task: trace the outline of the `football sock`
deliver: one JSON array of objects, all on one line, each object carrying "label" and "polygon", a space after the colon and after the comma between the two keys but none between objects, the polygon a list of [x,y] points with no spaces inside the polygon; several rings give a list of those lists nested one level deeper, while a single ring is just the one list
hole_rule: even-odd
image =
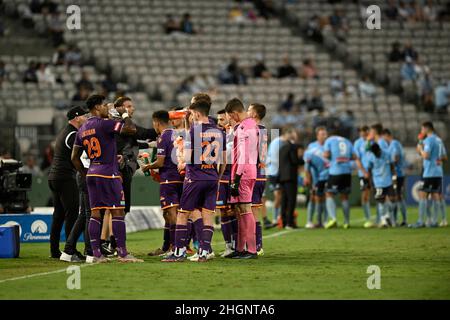
[{"label": "football sock", "polygon": [[91,217],[89,223],[88,229],[90,240],[92,250],[95,257],[99,257],[102,255],[100,249],[101,224],[101,220],[97,218]]},{"label": "football sock", "polygon": [[162,250],[165,251],[169,250],[170,244],[170,225],[167,221],[164,226],[163,239],[163,243]]},{"label": "football sock", "polygon": [[402,217],[402,222],[407,222],[407,214],[406,203],[404,199],[402,199],[399,203],[401,213]]},{"label": "football sock", "polygon": [[230,221],[232,236],[232,249],[235,250],[237,249],[238,233],[238,221],[236,217],[234,216],[232,217],[230,217]]},{"label": "football sock", "polygon": [[189,245],[190,242],[193,237],[194,232],[193,228],[193,224],[192,219],[189,218],[187,221],[187,231],[188,229],[187,238],[187,244]]},{"label": "football sock", "polygon": [[443,199],[440,200],[440,205],[441,217],[442,221],[447,221],[446,204],[445,200]]},{"label": "football sock", "polygon": [[350,207],[349,202],[348,200],[344,200],[342,201],[342,205],[344,216],[344,224],[349,224],[350,222]]},{"label": "football sock", "polygon": [[331,197],[327,197],[326,200],[326,207],[328,214],[331,219],[336,220],[336,204],[333,198]]},{"label": "football sock", "polygon": [[432,213],[431,222],[432,224],[436,224],[438,221],[439,214],[440,208],[440,200],[432,200]]},{"label": "football sock", "polygon": [[179,224],[176,225],[175,234],[175,250],[174,254],[178,257],[183,255],[185,251],[185,247],[187,236],[187,225]]},{"label": "football sock", "polygon": [[324,215],[324,203],[320,201],[316,204],[317,208],[318,218],[318,223],[321,224],[325,223],[326,219],[326,217]]},{"label": "football sock", "polygon": [[232,230],[231,221],[230,217],[226,216],[221,216],[221,228],[224,240],[226,243],[227,244],[231,243],[232,239]]},{"label": "football sock", "polygon": [[[196,237],[199,243],[199,248],[201,248],[202,244],[203,235],[203,231],[204,227],[203,220],[204,219],[200,218],[195,221],[193,221],[193,228],[196,235]],[[188,245],[188,243],[185,244]]]},{"label": "football sock", "polygon": [[427,200],[425,199],[420,199],[419,202],[419,215],[417,223],[419,224],[423,224],[425,220],[424,221],[426,213],[427,209],[426,210],[427,204]]},{"label": "football sock", "polygon": [[364,216],[366,221],[370,221],[371,217],[370,208],[370,203],[368,202],[364,202],[363,204],[362,202],[363,213],[364,211]]},{"label": "football sock", "polygon": [[244,251],[245,245],[245,234],[247,227],[247,223],[248,221],[243,217],[248,214],[244,214],[246,215],[241,215],[238,220],[237,218],[238,225],[238,229],[237,227],[238,232],[237,239],[237,243],[236,247],[237,251],[242,252]]},{"label": "football sock", "polygon": [[[172,247],[174,247],[175,243],[174,244],[175,240],[175,234],[176,224],[170,224],[169,231],[169,233],[170,237],[169,242]],[[168,250],[170,247],[169,245],[169,247]]]},{"label": "football sock", "polygon": [[214,227],[212,226],[204,226],[202,231],[201,250],[201,255],[206,257],[206,255],[212,251],[211,247],[211,243],[214,231]]},{"label": "football sock", "polygon": [[310,199],[307,206],[307,223],[312,223],[314,213],[315,209],[315,204],[313,200],[311,199]]},{"label": "football sock", "polygon": [[393,222],[397,223],[398,219],[398,209],[399,207],[398,202],[394,202],[390,204],[392,205],[391,206],[392,212]]},{"label": "football sock", "polygon": [[241,220],[245,220],[245,228],[244,235],[245,243],[247,246],[247,251],[253,254],[257,252],[256,243],[256,221],[254,215],[250,212],[249,212],[241,216]]},{"label": "football sock", "polygon": [[117,250],[119,257],[123,257],[127,256],[128,253],[126,247],[126,230],[125,217],[119,216],[117,217],[112,217],[112,229],[116,239],[117,245]]},{"label": "football sock", "polygon": [[256,250],[259,251],[262,247],[263,246],[262,241],[262,227],[260,221],[257,221],[256,224],[256,229],[255,233],[256,239]]}]

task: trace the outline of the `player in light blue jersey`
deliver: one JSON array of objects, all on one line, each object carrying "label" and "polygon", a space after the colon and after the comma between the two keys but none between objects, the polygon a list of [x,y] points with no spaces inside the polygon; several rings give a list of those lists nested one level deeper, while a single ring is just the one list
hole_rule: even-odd
[{"label": "player in light blue jersey", "polygon": [[435,134],[433,124],[427,121],[422,124],[421,133],[424,137],[423,141],[417,145],[417,151],[423,159],[423,184],[420,195],[419,204],[419,218],[416,224],[412,225],[412,227],[419,228],[425,226],[425,217],[427,209],[427,201],[428,195],[431,195],[431,206],[433,210],[428,226],[433,227],[437,227],[438,225],[437,221],[439,212],[440,200],[440,195],[442,187],[443,174],[442,159],[444,154],[442,140]]},{"label": "player in light blue jersey", "polygon": [[[369,228],[373,227],[373,223],[371,222],[370,201],[370,196],[371,184],[370,179],[366,178],[361,170],[358,170],[358,174],[359,178],[361,194],[361,204],[364,212],[365,220],[364,227]],[[353,147],[356,155],[365,169],[367,170],[367,166],[366,162],[368,151],[366,149],[369,133],[369,126],[361,126],[358,131],[360,136],[354,143]]]},{"label": "player in light blue jersey", "polygon": [[269,145],[266,160],[266,173],[268,181],[268,188],[271,193],[272,191],[274,196],[273,205],[273,221],[275,224],[280,216],[281,204],[282,193],[281,189],[281,185],[279,181],[279,151],[284,143],[285,143],[281,137],[282,136],[275,137],[272,135],[272,140]]},{"label": "player in light blue jersey", "polygon": [[407,226],[407,213],[406,204],[405,200],[403,196],[405,175],[404,173],[405,163],[405,157],[403,147],[401,143],[393,137],[392,132],[388,129],[383,129],[383,135],[384,139],[388,142],[389,146],[389,151],[395,162],[395,166],[397,178],[394,182],[393,186],[395,194],[395,201],[393,204],[393,208],[394,223],[397,223],[397,214],[399,208],[402,215],[402,222],[399,226]]},{"label": "player in light blue jersey", "polygon": [[[383,127],[381,123],[376,123],[372,125],[371,124],[370,128],[367,146],[366,150],[370,150],[370,145],[374,143],[374,142],[378,143],[378,144],[382,150],[388,150],[389,146],[387,142],[383,139],[382,135]],[[381,220],[381,216],[377,206],[376,215],[376,224],[380,224]]]},{"label": "player in light blue jersey", "polygon": [[360,160],[356,156],[351,142],[344,137],[333,135],[326,140],[324,147],[324,157],[330,160],[329,177],[327,182],[326,199],[326,207],[330,218],[326,226],[327,230],[329,228],[337,227],[336,214],[336,205],[334,197],[338,192],[340,194],[344,217],[344,227],[345,229],[349,227],[350,217],[349,194],[351,190],[351,173],[352,171],[351,160],[354,159],[359,169],[363,171],[364,176],[369,177],[368,173],[363,167]]},{"label": "player in light blue jersey", "polygon": [[[305,228],[312,229],[310,228],[321,227],[326,220],[325,201],[325,187],[328,176],[328,168],[329,164],[328,160],[323,157],[324,147],[325,139],[326,141],[328,135],[325,127],[317,127],[315,131],[317,140],[309,144],[304,156],[305,166],[305,174],[304,185],[308,187],[311,186],[311,196],[307,208],[307,221]],[[317,208],[318,220],[318,224],[314,226],[313,219],[314,213]]]},{"label": "player in light blue jersey", "polygon": [[[444,227],[448,226],[446,208],[446,204],[445,200],[443,187],[441,189],[439,206],[441,213],[441,218],[440,227]],[[444,144],[441,139],[441,138],[438,137],[438,139],[442,145],[441,152],[441,160],[444,161],[448,161],[448,157],[446,148]],[[442,186],[443,186],[443,182],[442,181]]]},{"label": "player in light blue jersey", "polygon": [[395,163],[393,158],[387,149],[382,150],[378,143],[373,143],[370,147],[370,151],[367,156],[367,166],[372,178],[375,191],[374,197],[377,202],[378,211],[381,216],[380,227],[395,225],[392,209],[387,201],[389,197],[392,203],[395,197],[393,185],[395,178]]}]

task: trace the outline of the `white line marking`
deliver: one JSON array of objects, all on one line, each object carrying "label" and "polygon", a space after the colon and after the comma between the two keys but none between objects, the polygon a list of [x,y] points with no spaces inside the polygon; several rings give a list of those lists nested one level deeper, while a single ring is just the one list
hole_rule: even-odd
[{"label": "white line marking", "polygon": [[[68,271],[67,270],[67,268],[63,268],[65,269],[61,269],[53,271],[39,273],[33,274],[17,277],[6,279],[0,280],[0,284],[1,283],[9,281],[13,281],[18,280],[31,278],[36,277],[43,276],[60,273]],[[96,264],[83,264],[78,266],[80,266],[80,268],[91,266]]]},{"label": "white line marking", "polygon": [[[62,269],[48,272],[39,273],[28,275],[12,278],[0,280],[0,284],[8,281],[12,281],[25,279],[54,274],[65,272],[68,269],[66,268]],[[266,236],[263,236],[263,239],[267,239],[281,236],[286,234],[296,232],[303,231],[306,229],[302,228],[301,229],[287,230],[280,231]],[[81,264],[80,267],[85,267],[94,265],[96,264]],[[358,219],[352,222],[357,222],[364,221],[364,219]],[[215,243],[215,245],[220,244],[225,244],[225,242],[221,241],[222,242]]]}]

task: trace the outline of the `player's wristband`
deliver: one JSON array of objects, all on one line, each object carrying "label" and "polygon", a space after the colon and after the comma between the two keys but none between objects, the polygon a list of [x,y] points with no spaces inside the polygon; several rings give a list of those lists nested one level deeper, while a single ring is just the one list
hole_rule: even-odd
[{"label": "player's wristband", "polygon": [[122,119],[125,119],[129,117],[129,114],[125,112],[125,113],[122,114]]}]

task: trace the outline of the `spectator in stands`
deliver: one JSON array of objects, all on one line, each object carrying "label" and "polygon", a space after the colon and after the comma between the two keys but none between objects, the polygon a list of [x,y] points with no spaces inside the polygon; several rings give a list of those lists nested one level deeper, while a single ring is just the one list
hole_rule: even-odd
[{"label": "spectator in stands", "polygon": [[220,72],[219,76],[219,80],[224,84],[246,84],[246,78],[245,74],[242,69],[239,65],[237,57],[233,57],[228,65]]},{"label": "spectator in stands", "polygon": [[166,16],[166,20],[164,23],[164,29],[166,34],[170,34],[174,32],[180,31],[180,25],[176,19],[174,18],[172,14],[167,14]]},{"label": "spectator in stands", "polygon": [[55,47],[57,47],[64,43],[64,37],[63,39],[64,29],[64,23],[60,16],[59,12],[55,11],[55,12],[51,13],[50,19],[49,19],[47,27],[50,34],[52,38],[54,48]]},{"label": "spectator in stands", "polygon": [[6,31],[4,24],[0,16],[0,37],[3,37],[5,35]]},{"label": "spectator in stands", "polygon": [[36,163],[36,159],[33,155],[29,154],[26,156],[25,162],[23,166],[20,170],[23,173],[28,173],[34,175],[32,176],[37,176],[42,175],[42,173],[39,167]]},{"label": "spectator in stands", "polygon": [[23,82],[27,83],[28,82],[32,82],[37,83],[38,81],[36,73],[37,69],[37,65],[36,62],[32,61],[30,61],[28,68],[25,70],[23,78]]},{"label": "spectator in stands", "polygon": [[48,13],[52,14],[56,12],[57,12],[58,6],[58,4],[50,0],[44,0],[41,5],[41,14],[42,12],[45,16]]},{"label": "spectator in stands", "polygon": [[103,95],[108,97],[109,93],[117,91],[117,86],[116,82],[112,79],[112,75],[111,72],[107,72],[105,76],[104,80],[101,81],[101,87],[103,91]]},{"label": "spectator in stands", "polygon": [[54,75],[50,68],[49,69],[45,63],[40,63],[38,68],[36,72],[38,83],[43,84],[48,84],[53,85],[57,82]]},{"label": "spectator in stands", "polygon": [[300,76],[305,79],[315,78],[316,80],[318,77],[318,75],[317,70],[313,61],[311,58],[309,58],[303,60],[302,68]]},{"label": "spectator in stands", "polygon": [[376,94],[376,88],[369,80],[368,76],[364,75],[361,79],[358,84],[358,88],[359,94],[361,98],[375,98]]},{"label": "spectator in stands", "polygon": [[399,14],[396,2],[395,0],[389,0],[388,6],[385,10],[385,13],[386,17],[392,20],[397,20],[399,16]]},{"label": "spectator in stands", "polygon": [[279,109],[281,111],[285,111],[290,112],[294,106],[295,100],[294,94],[292,93],[288,93],[288,95],[286,99],[280,104]]},{"label": "spectator in stands", "polygon": [[435,89],[434,94],[435,98],[435,102],[436,112],[441,113],[447,113],[447,108],[449,104],[450,90],[450,82],[446,83],[445,82],[441,82]]},{"label": "spectator in stands", "polygon": [[348,25],[347,18],[346,18],[342,9],[336,8],[333,13],[329,18],[329,23],[335,35],[339,40],[344,41],[345,41],[346,34],[348,30]]},{"label": "spectator in stands", "polygon": [[419,56],[417,51],[413,48],[412,43],[409,41],[407,41],[404,46],[403,55],[404,58],[410,57],[413,61],[417,61],[418,57]]},{"label": "spectator in stands", "polygon": [[322,43],[323,39],[323,37],[321,29],[320,20],[318,16],[317,15],[313,15],[308,21],[308,23],[305,31],[306,31],[307,38],[308,37],[312,40],[317,42]]},{"label": "spectator in stands", "polygon": [[4,61],[0,60],[0,88],[3,82],[4,81],[5,81],[7,74]]},{"label": "spectator in stands", "polygon": [[416,70],[415,65],[411,57],[406,57],[405,61],[402,66],[401,69],[401,75],[403,80],[411,81],[415,81],[416,80],[418,75],[417,74]]},{"label": "spectator in stands", "polygon": [[262,78],[267,79],[271,77],[271,74],[267,68],[264,61],[262,54],[258,54],[256,57],[256,64],[252,67],[253,71],[253,77],[258,78]]},{"label": "spectator in stands", "polygon": [[314,88],[312,92],[312,96],[310,100],[309,101],[308,107],[308,111],[316,110],[320,110],[319,111],[324,109],[324,104],[322,98],[322,96],[319,89],[317,88],[318,87]]},{"label": "spectator in stands", "polygon": [[80,66],[82,61],[82,54],[80,49],[75,45],[70,45],[67,50],[65,57],[65,60],[68,66],[70,66],[75,65]]},{"label": "spectator in stands", "polygon": [[83,86],[84,87],[88,89],[89,91],[93,91],[94,89],[94,85],[90,79],[89,78],[89,73],[86,71],[82,71],[81,79],[76,83],[76,88],[78,89]]},{"label": "spectator in stands", "polygon": [[399,62],[404,60],[404,56],[402,51],[400,49],[400,43],[396,41],[397,42],[392,43],[392,48],[390,53],[389,54],[389,62]]},{"label": "spectator in stands", "polygon": [[283,57],[282,64],[278,69],[278,78],[293,77],[297,77],[298,75],[296,68],[290,63],[290,60],[288,56],[286,55]]},{"label": "spectator in stands", "polygon": [[34,27],[33,16],[31,11],[28,5],[24,3],[22,3],[17,6],[17,11],[23,26],[26,28],[32,28]]},{"label": "spectator in stands", "polygon": [[55,65],[66,65],[66,50],[63,44],[57,48],[52,57],[52,64]]},{"label": "spectator in stands", "polygon": [[340,98],[344,95],[345,91],[345,84],[340,75],[335,73],[330,81],[330,91],[332,96],[336,98]]},{"label": "spectator in stands", "polygon": [[189,13],[185,13],[181,22],[180,23],[180,31],[187,34],[193,34],[197,33],[191,20],[191,17]]},{"label": "spectator in stands", "polygon": [[410,11],[409,11],[407,6],[404,1],[401,1],[399,2],[398,13],[401,20],[406,21],[410,19]]},{"label": "spectator in stands", "polygon": [[86,99],[87,99],[91,92],[89,89],[83,86],[82,86],[80,87],[79,87],[77,92],[72,98],[72,102],[73,102],[77,105],[83,105]]},{"label": "spectator in stands", "polygon": [[45,171],[50,167],[53,160],[55,144],[57,142],[54,140],[48,144],[45,148],[42,155],[43,161],[42,159],[41,165],[40,167],[41,171]]},{"label": "spectator in stands", "polygon": [[245,22],[246,18],[245,18],[243,10],[238,6],[233,6],[230,10],[228,14],[228,19],[232,22],[234,22],[238,24],[241,24]]},{"label": "spectator in stands", "polygon": [[427,68],[425,71],[423,76],[421,80],[420,79],[419,94],[423,107],[426,112],[433,112],[434,106],[433,96],[434,94],[433,83],[430,70]]},{"label": "spectator in stands", "polygon": [[438,14],[437,8],[434,6],[433,1],[434,0],[427,0],[426,3],[423,8],[423,16],[424,20],[429,22],[432,21],[436,21]]},{"label": "spectator in stands", "polygon": [[355,119],[354,116],[353,111],[349,110],[345,110],[339,117],[339,121],[340,123],[338,126],[340,135],[347,138],[351,140],[355,137],[356,133]]}]

